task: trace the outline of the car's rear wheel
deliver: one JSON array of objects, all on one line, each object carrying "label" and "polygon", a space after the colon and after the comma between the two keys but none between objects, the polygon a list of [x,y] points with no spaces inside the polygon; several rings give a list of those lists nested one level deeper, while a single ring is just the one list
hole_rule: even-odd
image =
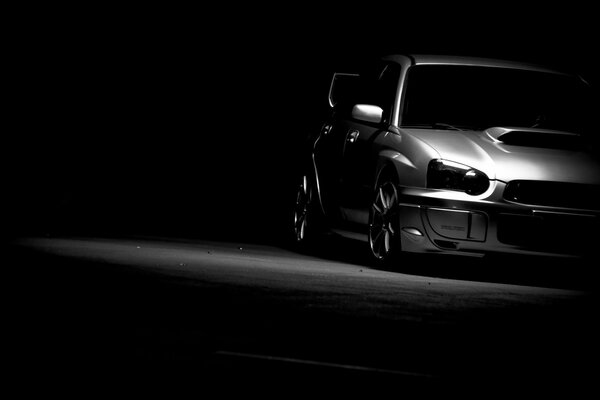
[{"label": "car's rear wheel", "polygon": [[368,236],[371,253],[377,263],[388,263],[396,257],[400,251],[400,244],[399,237],[400,233],[398,192],[396,181],[390,178],[386,178],[381,180],[377,185],[370,209],[369,216],[369,234]]},{"label": "car's rear wheel", "polygon": [[307,245],[314,241],[318,225],[318,217],[316,211],[315,194],[314,185],[309,174],[305,174],[301,176],[297,189],[296,196],[296,201],[294,210],[293,225],[296,244],[303,246]]}]

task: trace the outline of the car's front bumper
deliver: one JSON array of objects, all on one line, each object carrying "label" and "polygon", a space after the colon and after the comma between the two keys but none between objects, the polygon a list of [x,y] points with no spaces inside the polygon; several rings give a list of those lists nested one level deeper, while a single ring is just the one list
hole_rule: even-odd
[{"label": "car's front bumper", "polygon": [[574,257],[588,256],[593,250],[597,242],[600,215],[597,211],[565,209],[553,207],[535,206],[512,203],[503,199],[503,192],[506,185],[502,182],[495,182],[486,194],[475,197],[459,192],[414,188],[400,188],[401,205],[400,212],[401,243],[403,251],[423,253],[450,253],[479,256],[489,253],[506,253]]}]

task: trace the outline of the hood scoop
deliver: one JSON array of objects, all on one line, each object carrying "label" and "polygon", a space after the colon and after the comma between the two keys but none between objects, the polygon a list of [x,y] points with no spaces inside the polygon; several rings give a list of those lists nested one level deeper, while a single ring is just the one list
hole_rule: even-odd
[{"label": "hood scoop", "polygon": [[569,149],[579,148],[583,145],[581,136],[578,134],[561,131],[532,128],[491,127],[484,132],[494,140],[510,145],[550,148]]}]

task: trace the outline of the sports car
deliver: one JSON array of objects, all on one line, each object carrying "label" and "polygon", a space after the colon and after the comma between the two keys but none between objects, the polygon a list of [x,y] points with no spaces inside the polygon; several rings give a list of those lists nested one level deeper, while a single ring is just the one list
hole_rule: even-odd
[{"label": "sports car", "polygon": [[319,131],[310,138],[298,184],[293,219],[294,237],[299,244],[315,242],[323,230],[368,243],[374,260],[387,262],[404,253],[440,253],[478,256],[499,253],[573,257],[587,257],[597,242],[600,212],[600,165],[594,119],[596,99],[592,88],[580,75],[543,66],[507,60],[433,55],[390,55],[357,73],[334,73],[329,90],[330,113]]}]

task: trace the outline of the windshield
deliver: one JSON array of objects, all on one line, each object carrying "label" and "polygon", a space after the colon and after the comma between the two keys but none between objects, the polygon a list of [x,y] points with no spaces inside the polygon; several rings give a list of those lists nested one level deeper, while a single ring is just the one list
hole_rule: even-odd
[{"label": "windshield", "polygon": [[516,69],[474,66],[440,65],[420,65],[412,67],[408,72],[405,103],[401,126],[432,127],[440,127],[444,126],[460,129],[484,129],[495,126],[514,127],[533,127],[583,133],[587,131],[592,116],[590,87],[577,77],[567,75]]}]

